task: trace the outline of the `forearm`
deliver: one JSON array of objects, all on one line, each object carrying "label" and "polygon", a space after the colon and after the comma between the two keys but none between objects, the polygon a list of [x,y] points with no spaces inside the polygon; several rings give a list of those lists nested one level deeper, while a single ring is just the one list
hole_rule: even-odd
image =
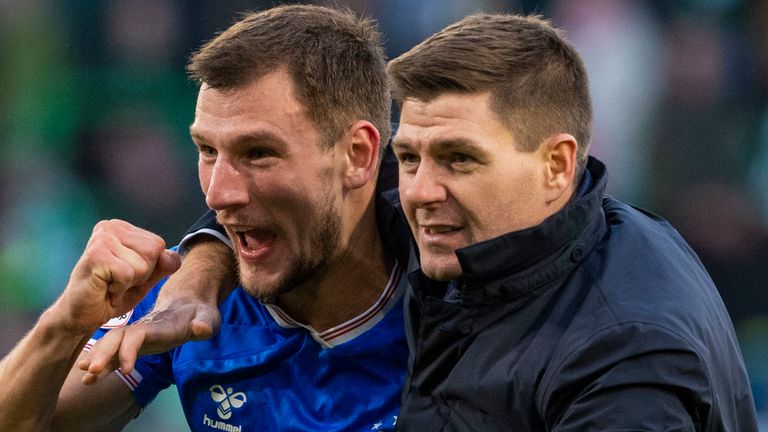
[{"label": "forearm", "polygon": [[136,359],[142,355],[165,352],[190,341],[207,339],[216,334],[221,322],[218,305],[236,286],[237,275],[234,257],[230,248],[219,240],[206,234],[195,237],[194,243],[187,243],[189,251],[183,258],[182,266],[163,284],[151,312],[129,326],[111,331],[103,337],[79,366],[88,373],[82,382],[92,384],[119,366],[125,374],[133,369]]},{"label": "forearm", "polygon": [[30,332],[0,364],[0,380],[3,384],[3,390],[0,394],[0,430],[9,430],[20,431],[49,429],[55,409],[59,392],[77,357],[90,336],[89,334],[65,331],[56,319],[54,310],[48,310],[43,314],[38,322]]},{"label": "forearm", "polygon": [[[0,431],[50,430],[53,416],[57,408],[60,392],[78,356],[91,334],[111,317],[125,313],[136,305],[156,282],[179,268],[179,260],[177,254],[165,250],[165,243],[160,237],[120,220],[100,221],[95,227],[83,253],[71,274],[70,279],[62,294],[50,308],[44,312],[32,330],[0,364],[0,381],[4,388],[0,395]],[[115,409],[124,411],[131,401],[129,396],[121,399],[122,405],[99,410],[95,415],[109,417]],[[80,420],[88,426],[91,419],[84,415]],[[70,430],[85,430],[78,426]]]},{"label": "forearm", "polygon": [[163,287],[158,296],[157,305],[161,305],[192,300],[215,306],[226,297],[237,284],[235,262],[230,248],[223,243],[211,237],[203,236],[190,246],[191,247],[188,253],[183,257],[182,266]]}]

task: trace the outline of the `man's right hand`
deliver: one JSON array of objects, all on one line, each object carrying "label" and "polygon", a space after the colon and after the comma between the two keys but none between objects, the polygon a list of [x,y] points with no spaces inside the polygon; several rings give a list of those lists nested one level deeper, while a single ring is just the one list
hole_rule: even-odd
[{"label": "man's right hand", "polygon": [[120,220],[100,221],[95,227],[83,254],[73,270],[66,288],[62,294],[46,313],[47,317],[53,320],[61,331],[68,332],[73,335],[89,335],[111,318],[128,312],[145,296],[151,287],[161,279],[177,270],[180,264],[179,256],[174,252],[166,250],[164,241],[156,235]]},{"label": "man's right hand", "polygon": [[92,333],[111,318],[125,313],[135,306],[160,279],[175,271],[181,265],[177,253],[165,249],[165,242],[158,236],[120,220],[101,221],[96,225],[84,251],[72,272],[68,284],[58,299],[43,313],[35,326],[0,363],[0,379],[4,391],[0,393],[0,431],[52,430],[61,427],[65,430],[118,430],[139,412],[139,408],[125,387],[114,380],[91,392],[82,392],[65,384],[75,362]]},{"label": "man's right hand", "polygon": [[184,259],[181,267],[162,287],[153,311],[129,326],[110,330],[76,366],[87,372],[83,378],[83,384],[92,384],[118,368],[124,375],[131,372],[138,357],[167,351],[189,341],[208,339],[218,331],[221,319],[217,306],[218,302],[226,296],[235,285],[234,259],[230,249],[221,242],[211,240],[196,243]]}]

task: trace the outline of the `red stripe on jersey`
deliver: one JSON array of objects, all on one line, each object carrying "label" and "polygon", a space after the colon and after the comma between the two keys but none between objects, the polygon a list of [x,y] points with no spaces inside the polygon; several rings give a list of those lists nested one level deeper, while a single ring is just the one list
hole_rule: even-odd
[{"label": "red stripe on jersey", "polygon": [[377,315],[389,302],[393,296],[399,283],[402,272],[400,270],[398,264],[393,270],[394,276],[390,281],[386,288],[382,296],[374,306],[363,314],[339,327],[328,330],[318,335],[324,340],[329,341],[348,333],[363,325]]}]

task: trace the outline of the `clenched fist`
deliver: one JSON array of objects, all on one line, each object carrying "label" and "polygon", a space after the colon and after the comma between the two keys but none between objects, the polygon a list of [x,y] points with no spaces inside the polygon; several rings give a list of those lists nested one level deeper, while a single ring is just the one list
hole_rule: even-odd
[{"label": "clenched fist", "polygon": [[100,221],[95,227],[84,252],[73,270],[68,284],[60,298],[56,301],[49,311],[56,317],[61,329],[76,334],[90,334],[112,317],[126,313],[142,300],[152,286],[164,277],[176,271],[180,265],[180,259],[176,253],[165,249],[165,242],[159,236],[120,220]]}]

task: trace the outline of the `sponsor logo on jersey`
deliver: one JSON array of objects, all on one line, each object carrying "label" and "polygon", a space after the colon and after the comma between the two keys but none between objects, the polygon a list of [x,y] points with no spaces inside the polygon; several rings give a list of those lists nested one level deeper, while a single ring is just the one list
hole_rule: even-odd
[{"label": "sponsor logo on jersey", "polygon": [[213,420],[208,417],[207,414],[204,414],[203,423],[204,425],[209,427],[213,429],[220,430],[228,432],[242,432],[242,425],[234,425],[221,421],[217,420]]},{"label": "sponsor logo on jersey", "polygon": [[[235,393],[232,387],[227,387],[226,389],[222,386],[217,384],[209,388],[212,400],[217,403],[217,407],[216,411],[219,417],[224,420],[231,418],[233,410],[241,408],[246,403],[247,399],[245,393],[241,392]],[[203,424],[213,429],[231,432],[242,432],[242,425],[235,425],[218,420],[213,420],[204,413]]]},{"label": "sponsor logo on jersey", "polygon": [[127,325],[133,313],[133,309],[128,312],[120,316],[114,317],[100,327],[103,329],[110,329],[122,327]]}]

